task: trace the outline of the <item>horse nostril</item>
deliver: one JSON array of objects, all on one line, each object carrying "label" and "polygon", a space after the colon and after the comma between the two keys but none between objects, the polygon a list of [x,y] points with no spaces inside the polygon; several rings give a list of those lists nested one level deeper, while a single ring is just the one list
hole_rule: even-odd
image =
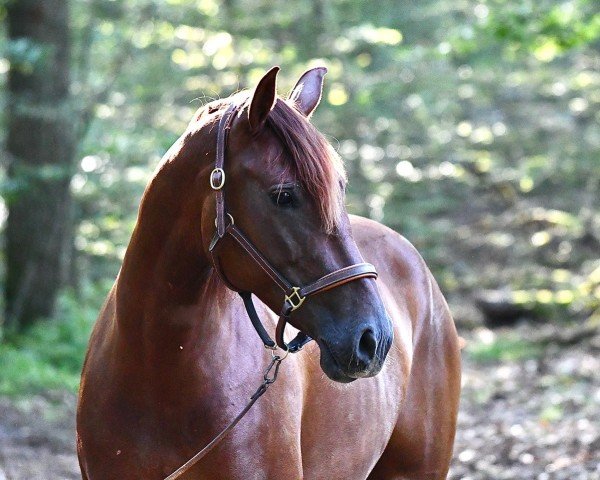
[{"label": "horse nostril", "polygon": [[367,328],[363,333],[360,339],[358,346],[358,357],[362,360],[368,365],[372,361],[375,356],[377,347],[377,340],[373,331],[371,328]]}]

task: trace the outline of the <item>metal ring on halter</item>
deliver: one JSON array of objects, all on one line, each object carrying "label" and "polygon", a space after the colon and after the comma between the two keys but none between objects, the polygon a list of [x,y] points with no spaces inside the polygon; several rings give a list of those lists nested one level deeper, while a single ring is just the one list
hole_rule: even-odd
[{"label": "metal ring on halter", "polygon": [[280,361],[284,360],[289,354],[290,352],[288,345],[286,343],[286,348],[285,350],[281,349],[285,352],[283,356],[281,357],[275,354],[277,347],[267,349],[271,350],[271,354],[272,358],[279,357]]},{"label": "metal ring on halter", "polygon": [[[233,225],[235,224],[234,219],[230,213],[226,213],[230,220],[232,226]],[[217,218],[215,218],[215,227],[217,227]]]},{"label": "metal ring on halter", "polygon": [[[218,167],[213,169],[210,175],[210,185],[213,190],[219,190],[224,186],[225,182],[225,171],[221,168]],[[221,175],[219,179],[215,180],[215,175],[217,174]]]}]

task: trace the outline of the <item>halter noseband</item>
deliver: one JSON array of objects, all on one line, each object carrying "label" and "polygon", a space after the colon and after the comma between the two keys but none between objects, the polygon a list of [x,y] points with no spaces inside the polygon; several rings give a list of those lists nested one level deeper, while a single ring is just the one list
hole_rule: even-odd
[{"label": "halter noseband", "polygon": [[219,121],[217,136],[215,167],[210,174],[210,186],[215,191],[216,201],[216,217],[215,221],[216,231],[210,244],[209,249],[215,270],[229,288],[239,293],[243,300],[248,316],[266,348],[272,349],[276,348],[276,344],[269,336],[258,316],[252,300],[252,292],[240,291],[229,282],[221,268],[215,251],[220,241],[226,234],[235,240],[284,293],[284,300],[276,330],[276,340],[279,347],[292,353],[299,351],[305,344],[313,339],[301,331],[288,345],[284,340],[284,331],[292,312],[299,308],[308,297],[362,278],[377,278],[377,273],[373,265],[366,263],[360,263],[345,267],[327,274],[310,284],[300,287],[294,286],[279,272],[271,264],[235,224],[233,216],[226,211],[223,187],[226,179],[224,168],[225,150],[227,143],[227,136],[237,109],[237,105],[231,104]]}]

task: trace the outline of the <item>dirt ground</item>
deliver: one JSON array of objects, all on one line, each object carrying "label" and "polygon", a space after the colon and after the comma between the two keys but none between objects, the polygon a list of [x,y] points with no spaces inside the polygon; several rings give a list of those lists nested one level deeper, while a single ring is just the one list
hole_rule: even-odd
[{"label": "dirt ground", "polygon": [[74,416],[76,401],[75,395],[67,392],[61,393],[53,392],[48,394],[17,400],[0,397],[0,480],[46,480],[81,479],[75,452],[74,434],[75,424]]},{"label": "dirt ground", "polygon": [[[448,479],[455,480],[509,479],[522,480],[600,480],[600,341],[585,341],[566,347],[548,346],[540,358],[514,361],[475,363],[466,353],[463,368],[463,390],[453,465]],[[0,398],[0,480],[80,479],[74,444],[74,423],[75,395],[68,393],[50,393],[20,400]]]},{"label": "dirt ground", "polygon": [[[512,479],[521,480],[600,480],[600,341],[600,336],[567,347],[547,346],[539,358],[498,363],[475,364],[467,360],[463,366],[463,387],[454,457],[449,479],[454,480]],[[520,330],[523,339],[532,333],[529,327]]]}]

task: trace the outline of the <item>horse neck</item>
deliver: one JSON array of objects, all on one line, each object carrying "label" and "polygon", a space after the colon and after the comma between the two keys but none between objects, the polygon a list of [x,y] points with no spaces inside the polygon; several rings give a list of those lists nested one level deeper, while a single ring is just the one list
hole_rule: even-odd
[{"label": "horse neck", "polygon": [[173,313],[182,307],[194,305],[203,287],[211,276],[211,263],[204,252],[201,237],[202,207],[209,192],[199,194],[196,182],[200,168],[185,168],[186,162],[165,162],[148,187],[141,202],[137,223],[130,241],[117,282],[116,299],[117,321],[121,330],[129,330],[139,337],[141,327],[145,333],[157,324],[162,328],[168,328]]}]

